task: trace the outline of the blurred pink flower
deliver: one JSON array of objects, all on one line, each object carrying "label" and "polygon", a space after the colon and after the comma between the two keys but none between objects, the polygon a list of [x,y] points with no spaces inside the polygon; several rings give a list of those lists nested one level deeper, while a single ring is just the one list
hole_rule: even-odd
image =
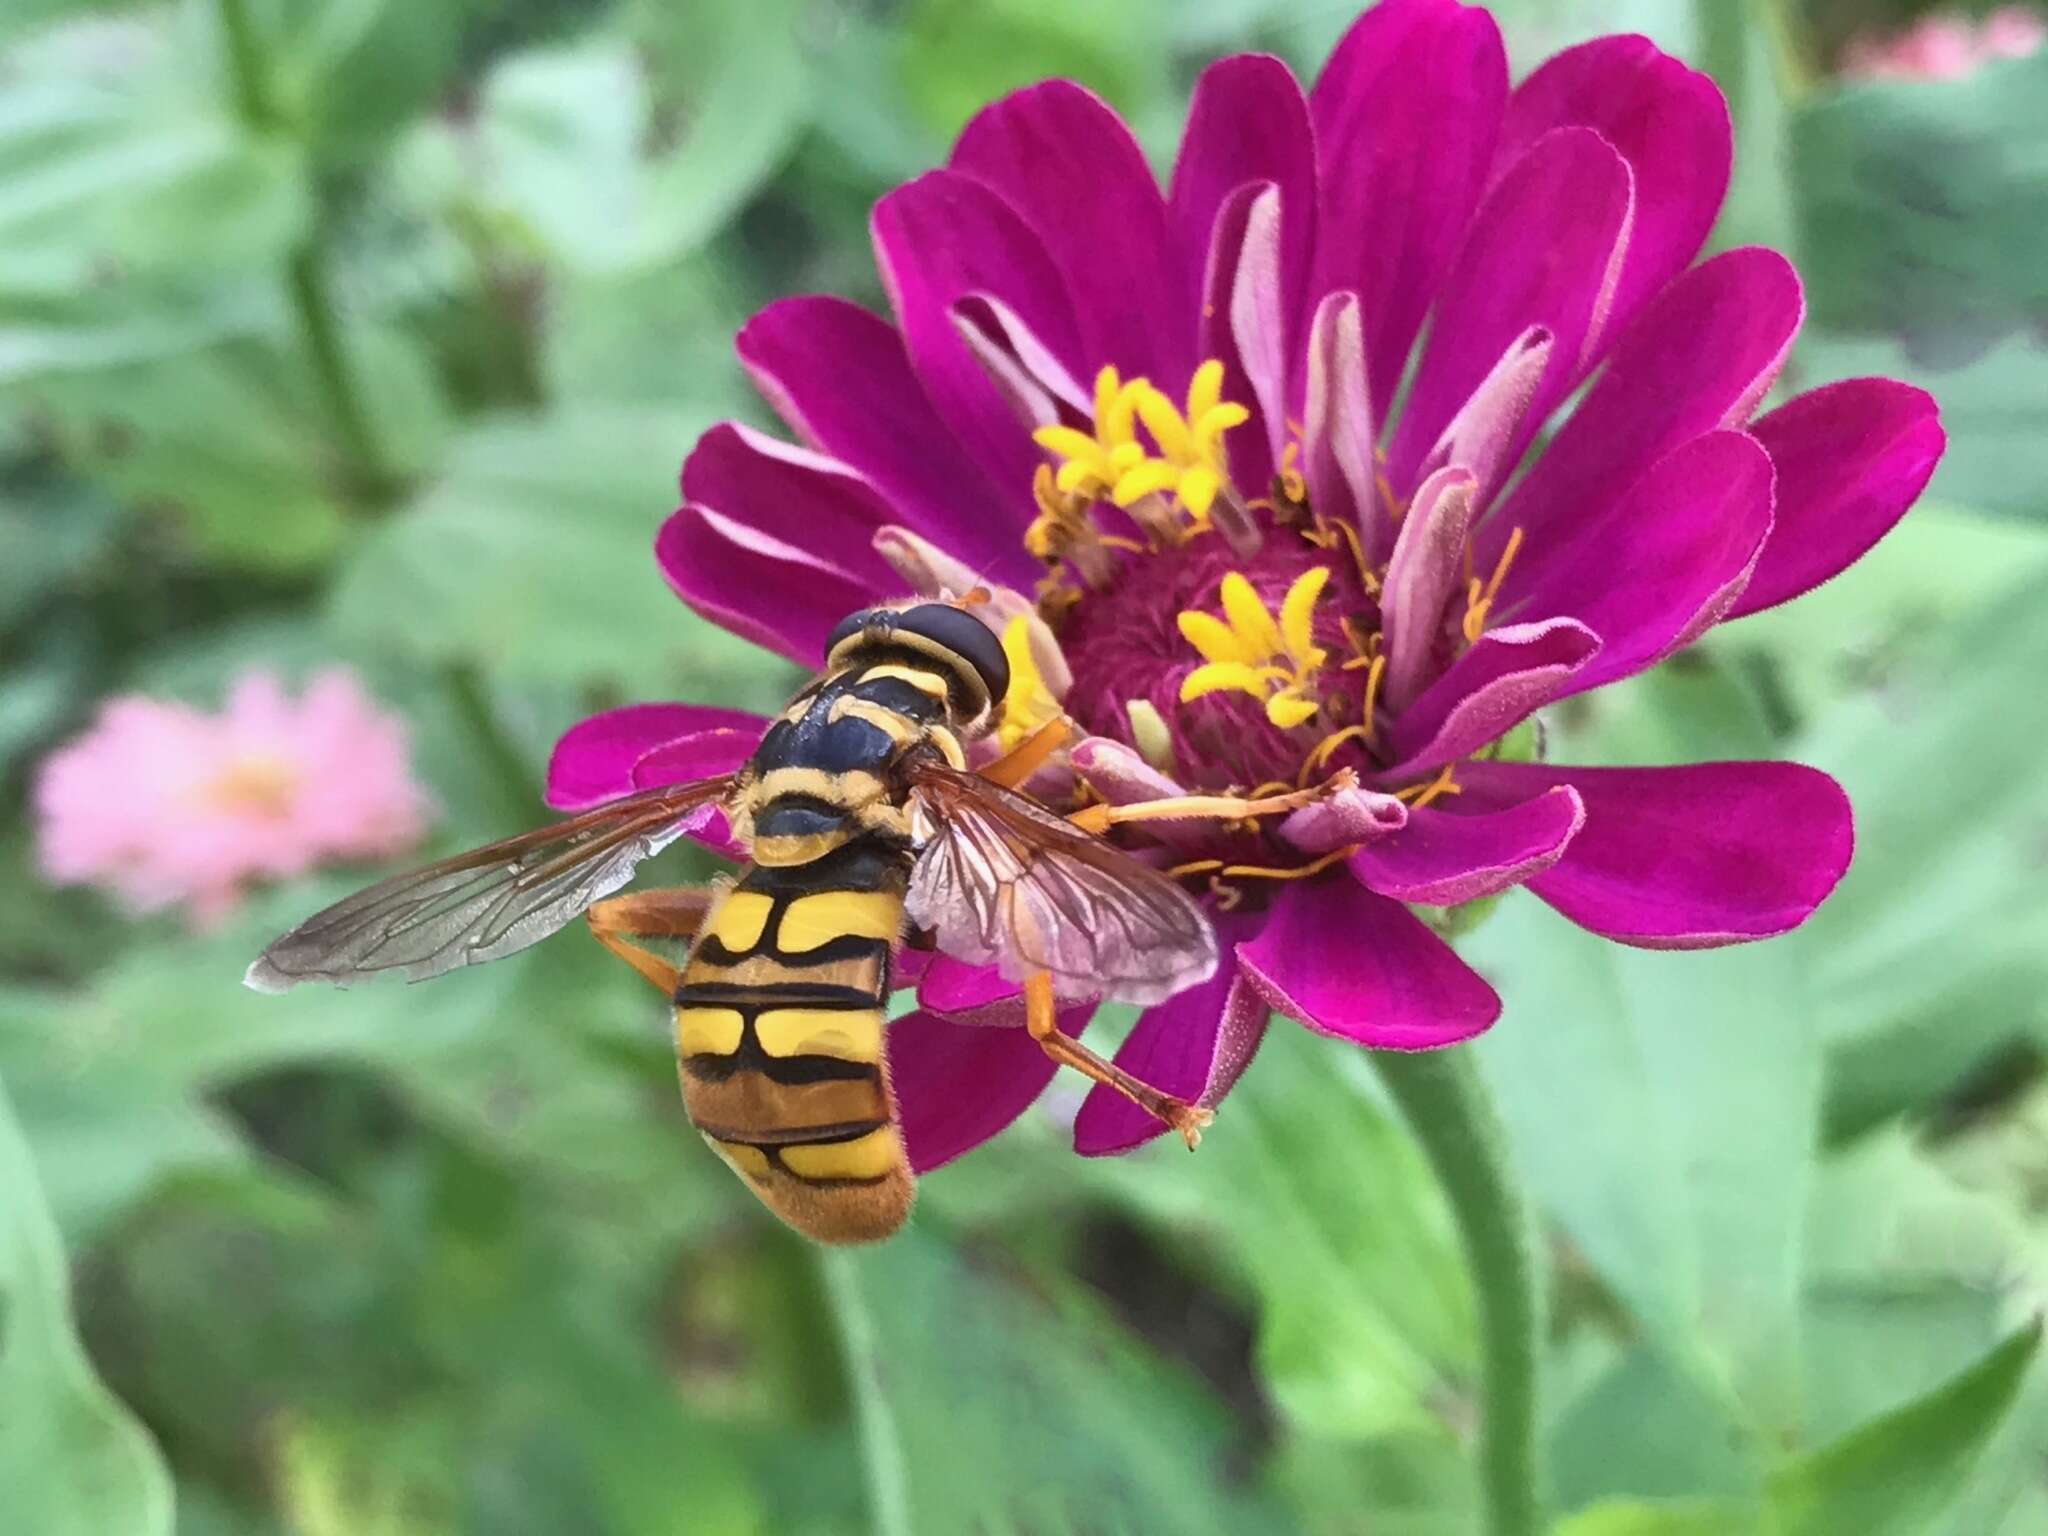
[{"label": "blurred pink flower", "polygon": [[296,701],[268,671],[247,672],[236,684],[219,715],[135,694],[110,699],[89,731],[45,759],[35,789],[42,872],[52,883],[100,885],[136,913],[182,904],[195,927],[211,926],[231,911],[253,879],[295,877],[328,860],[390,858],[418,841],[425,825],[427,797],[412,777],[402,722],[378,709],[352,672],[337,668],[318,675]]},{"label": "blurred pink flower", "polygon": [[1844,52],[1841,74],[1856,79],[1951,79],[1964,77],[1983,64],[1996,59],[2025,57],[2038,51],[2048,39],[2048,22],[2027,6],[2004,6],[1980,20],[1949,14],[1929,16],[1902,32],[1883,37],[1864,37],[1853,40]]}]

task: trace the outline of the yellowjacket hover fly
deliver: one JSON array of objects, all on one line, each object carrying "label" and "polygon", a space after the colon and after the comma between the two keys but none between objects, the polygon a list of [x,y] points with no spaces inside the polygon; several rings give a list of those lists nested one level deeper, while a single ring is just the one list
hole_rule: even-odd
[{"label": "yellowjacket hover fly", "polygon": [[[315,980],[343,984],[391,971],[416,981],[523,950],[584,913],[595,935],[672,1001],[685,1107],[707,1142],[780,1218],[810,1237],[835,1244],[883,1239],[902,1226],[915,1195],[890,1086],[884,1031],[892,950],[910,923],[946,955],[999,967],[1024,987],[1028,1028],[1051,1057],[1125,1094],[1195,1143],[1210,1113],[1140,1082],[1057,1029],[1058,994],[1152,1003],[1209,977],[1217,961],[1215,934],[1196,901],[1175,881],[1100,836],[1122,820],[1265,815],[1307,804],[1321,789],[1254,799],[1212,796],[1090,808],[1064,819],[1016,790],[1066,739],[1058,720],[978,772],[968,770],[966,747],[991,730],[1008,688],[1009,667],[995,635],[962,606],[926,603],[854,613],[834,630],[824,673],[799,692],[736,774],[632,794],[566,820],[388,879],[317,914],[268,946],[245,979],[264,992]],[[693,812],[721,803],[752,860],[733,884],[617,895],[637,864],[679,836]],[[681,968],[631,940],[692,938]]]}]

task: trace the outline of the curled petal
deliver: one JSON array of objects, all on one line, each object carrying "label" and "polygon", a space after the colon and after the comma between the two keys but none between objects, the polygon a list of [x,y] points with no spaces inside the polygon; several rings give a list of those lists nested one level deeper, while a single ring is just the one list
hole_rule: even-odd
[{"label": "curled petal", "polygon": [[1583,768],[1534,764],[1472,763],[1459,772],[1472,803],[1520,800],[1559,784],[1571,787],[1585,803],[1586,822],[1557,865],[1528,882],[1536,894],[1579,925],[1621,942],[1652,948],[1707,948],[1781,934],[1803,922],[1836,886],[1854,851],[1849,801],[1832,778],[1804,765],[1778,762],[1733,762],[1653,768]]},{"label": "curled petal", "polygon": [[1488,632],[1419,697],[1412,708],[1396,721],[1393,740],[1402,760],[1379,775],[1384,783],[1399,784],[1459,760],[1503,736],[1535,710],[1570,691],[1573,680],[1601,651],[1600,636],[1571,619],[1553,619],[1535,623],[1510,625]]},{"label": "curled petal", "polygon": [[1311,505],[1325,518],[1350,520],[1359,533],[1366,558],[1374,560],[1388,539],[1378,491],[1374,418],[1361,302],[1357,294],[1345,292],[1326,295],[1315,311],[1309,334],[1306,381],[1304,468]]},{"label": "curled petal", "polygon": [[1491,987],[1406,908],[1345,877],[1292,883],[1278,896],[1258,937],[1238,946],[1237,955],[1246,977],[1272,1007],[1318,1032],[1379,1049],[1419,1050],[1454,1044],[1486,1030],[1500,1014],[1500,1000]]},{"label": "curled petal", "polygon": [[1452,596],[1463,587],[1466,543],[1474,508],[1477,481],[1471,471],[1451,465],[1436,472],[1420,487],[1402,522],[1386,572],[1381,599],[1386,670],[1380,696],[1386,708],[1398,712],[1410,705],[1439,669],[1438,650]]},{"label": "curled petal", "polygon": [[1400,832],[1408,823],[1410,813],[1406,803],[1391,795],[1353,786],[1291,813],[1279,825],[1278,832],[1285,841],[1307,855],[1320,856],[1348,846],[1380,840]]},{"label": "curled petal", "polygon": [[1737,616],[1774,606],[1829,580],[1873,546],[1915,502],[1939,463],[1946,440],[1935,399],[1920,389],[1888,379],[1855,379],[1820,388],[1798,397],[1753,423],[1752,433],[1770,455],[1777,474],[1776,520],[1755,572],[1731,612]]},{"label": "curled petal", "polygon": [[1411,812],[1402,834],[1362,846],[1348,861],[1352,873],[1370,889],[1402,902],[1446,906],[1477,900],[1521,884],[1557,863],[1583,824],[1586,811],[1575,790],[1561,785],[1520,804],[1494,811],[1439,810],[1426,807]]}]

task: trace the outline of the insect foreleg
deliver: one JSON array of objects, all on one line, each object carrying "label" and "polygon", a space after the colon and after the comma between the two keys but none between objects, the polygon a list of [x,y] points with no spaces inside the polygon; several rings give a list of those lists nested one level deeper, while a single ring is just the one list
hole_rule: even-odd
[{"label": "insect foreleg", "polygon": [[1043,766],[1073,735],[1073,728],[1062,718],[1054,718],[1007,752],[978,770],[981,776],[1006,788],[1018,788]]},{"label": "insect foreleg", "polygon": [[1092,1080],[1110,1087],[1178,1132],[1191,1150],[1198,1145],[1202,1129],[1215,1119],[1212,1111],[1168,1094],[1146,1084],[1059,1030],[1057,1023],[1056,1001],[1051,974],[1041,972],[1027,980],[1024,987],[1027,1029],[1054,1062],[1074,1068]]},{"label": "insect foreleg", "polygon": [[584,917],[597,940],[670,998],[674,998],[681,968],[631,940],[661,938],[694,938],[716,894],[708,887],[682,887],[625,893],[597,902],[587,910]]},{"label": "insect foreleg", "polygon": [[1320,785],[1269,796],[1181,796],[1122,805],[1094,804],[1068,817],[1075,826],[1099,836],[1114,825],[1144,820],[1212,820],[1235,822],[1258,816],[1280,814],[1300,809],[1356,784],[1356,777],[1345,769]]}]

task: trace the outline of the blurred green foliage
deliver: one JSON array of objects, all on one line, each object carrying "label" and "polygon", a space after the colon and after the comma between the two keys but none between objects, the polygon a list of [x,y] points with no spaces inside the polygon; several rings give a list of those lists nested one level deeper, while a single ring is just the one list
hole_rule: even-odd
[{"label": "blurred green foliage", "polygon": [[[768,1221],[686,1132],[661,1021],[632,981],[574,939],[432,988],[257,999],[235,981],[264,938],[352,883],[340,876],[277,891],[204,939],[37,884],[23,811],[33,763],[115,690],[213,702],[240,668],[351,662],[408,721],[451,848],[529,821],[552,737],[589,708],[646,696],[770,706],[789,673],[683,611],[647,559],[687,444],[721,415],[760,419],[728,351],[737,321],[778,292],[820,287],[875,301],[864,212],[996,92],[1055,72],[1112,97],[1164,158],[1195,70],[1216,51],[1265,46],[1311,71],[1352,11],[1320,0],[621,0],[193,0],[127,7],[16,0],[0,16],[0,889],[0,1530],[32,1536],[1291,1531],[1447,1536],[1469,1529],[1474,1305],[1446,1213],[1413,1142],[1349,1048],[1278,1028],[1204,1149],[1084,1164],[1061,1146],[1074,1088],[927,1186],[914,1230],[880,1252],[820,1257]],[[2048,1529],[2048,1380],[2028,1324],[2048,1288],[2048,773],[2048,407],[2039,59],[1942,85],[1838,86],[1826,70],[1849,34],[1914,10],[1902,0],[1500,0],[1517,64],[1590,34],[1637,26],[1718,74],[1736,107],[1741,171],[1719,243],[1768,240],[1800,257],[1814,317],[1786,385],[1876,370],[1918,380],[1943,399],[1953,447],[1928,505],[1844,579],[1554,720],[1557,756],[1610,763],[1789,754],[1838,774],[1858,806],[1860,857],[1838,898],[1793,938],[1714,956],[1621,953],[1513,897],[1468,946],[1509,1002],[1479,1051],[1550,1234],[1554,1308],[1545,1448],[1565,1536],[1910,1532],[2005,1536]]]}]

